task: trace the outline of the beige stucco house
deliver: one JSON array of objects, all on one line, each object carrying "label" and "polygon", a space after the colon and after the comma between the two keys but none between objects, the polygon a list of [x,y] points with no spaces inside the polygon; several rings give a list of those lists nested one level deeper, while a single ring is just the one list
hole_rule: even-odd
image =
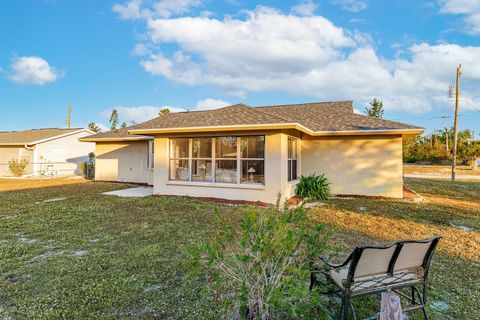
[{"label": "beige stucco house", "polygon": [[65,175],[80,174],[80,163],[88,160],[88,154],[95,150],[95,143],[81,143],[78,139],[91,135],[95,132],[82,128],[46,128],[44,129],[34,129],[19,131],[8,131],[0,132],[0,176],[11,176],[8,166],[9,161],[15,159],[26,159],[28,163],[25,173],[27,175]]},{"label": "beige stucco house", "polygon": [[354,114],[352,101],[257,107],[253,107],[242,104],[233,105],[216,110],[170,113],[128,128],[95,135],[80,140],[96,143],[96,180],[137,182],[153,185],[155,194],[222,198],[236,200],[275,202],[279,192],[285,197],[293,196],[296,183],[301,175],[324,173],[331,183],[333,194],[380,196],[402,198],[403,194],[402,139],[422,133],[424,129],[415,126]]}]

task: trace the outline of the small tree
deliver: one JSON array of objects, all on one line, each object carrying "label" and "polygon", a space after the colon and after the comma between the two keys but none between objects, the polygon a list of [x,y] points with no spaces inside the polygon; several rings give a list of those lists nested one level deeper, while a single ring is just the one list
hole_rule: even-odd
[{"label": "small tree", "polygon": [[96,133],[101,133],[102,130],[101,129],[98,125],[93,122],[91,122],[88,124],[88,128],[92,131]]},{"label": "small tree", "polygon": [[119,121],[118,115],[118,111],[115,109],[113,109],[109,120],[110,124],[110,128],[113,130],[114,128],[115,130],[117,126]]},{"label": "small tree", "polygon": [[8,166],[10,171],[14,176],[19,177],[23,176],[25,172],[25,170],[28,164],[28,160],[24,159],[19,160],[17,159],[13,159],[9,161],[8,162]]},{"label": "small tree", "polygon": [[476,168],[477,164],[476,163],[476,159],[480,157],[480,141],[463,141],[463,142],[459,144],[457,155],[460,161],[472,166],[472,167]]},{"label": "small tree", "polygon": [[159,113],[159,115],[163,115],[168,114],[170,113],[170,109],[168,107],[164,107]]},{"label": "small tree", "polygon": [[368,116],[378,118],[383,118],[383,112],[384,114],[383,106],[383,102],[379,100],[376,98],[375,97],[371,103],[370,101],[370,107],[365,108],[365,112]]},{"label": "small tree", "polygon": [[122,122],[121,127],[123,129],[127,128],[127,126],[126,122]]},{"label": "small tree", "polygon": [[93,179],[95,176],[95,154],[92,152],[88,154],[89,159],[86,163],[86,178],[91,179]]},{"label": "small tree", "polygon": [[322,226],[309,219],[304,208],[282,210],[278,207],[265,209],[266,208],[248,207],[243,215],[240,223],[225,219],[220,223],[221,229],[215,237],[201,248],[192,250],[194,270],[202,274],[206,272],[216,288],[213,292],[222,294],[220,300],[240,311],[240,317],[247,319],[258,319],[263,320],[296,318],[312,309],[318,302],[318,293],[309,290],[308,281],[312,264],[327,247],[329,235]]}]

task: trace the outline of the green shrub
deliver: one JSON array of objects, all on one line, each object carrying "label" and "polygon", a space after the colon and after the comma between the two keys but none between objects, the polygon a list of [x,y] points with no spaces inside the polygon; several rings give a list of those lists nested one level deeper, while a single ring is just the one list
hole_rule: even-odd
[{"label": "green shrub", "polygon": [[8,166],[10,171],[14,176],[19,177],[23,176],[25,172],[25,170],[29,162],[25,159],[17,160],[19,159],[13,159],[9,161],[8,162]]},{"label": "green shrub", "polygon": [[324,174],[318,175],[314,174],[307,176],[301,176],[296,186],[295,191],[296,195],[301,196],[307,198],[318,200],[326,200],[331,196],[330,188],[330,184]]},{"label": "green shrub", "polygon": [[220,224],[220,230],[213,240],[192,250],[193,269],[208,277],[211,291],[214,296],[214,301],[222,301],[227,309],[225,313],[233,317],[231,313],[239,313],[240,317],[246,319],[288,319],[300,317],[313,310],[318,304],[318,293],[309,290],[310,267],[315,259],[327,248],[329,233],[324,230],[323,226],[313,222],[307,216],[305,209],[301,208],[280,210],[278,206],[270,208],[249,207],[242,213],[241,221],[233,222],[224,218]]},{"label": "green shrub", "polygon": [[87,162],[81,162],[79,165],[79,170],[81,174],[85,177],[87,177]]},{"label": "green shrub", "polygon": [[91,179],[95,178],[95,154],[92,152],[88,154],[89,159],[86,163],[86,172],[85,177],[89,179]]}]

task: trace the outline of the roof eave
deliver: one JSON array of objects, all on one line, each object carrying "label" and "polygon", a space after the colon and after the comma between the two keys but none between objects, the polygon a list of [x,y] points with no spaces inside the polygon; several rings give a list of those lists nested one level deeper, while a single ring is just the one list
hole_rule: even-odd
[{"label": "roof eave", "polygon": [[20,146],[29,145],[32,143],[19,143],[15,142],[17,143],[0,143],[0,146]]},{"label": "roof eave", "polygon": [[248,125],[221,126],[195,127],[165,128],[143,129],[139,129],[127,130],[131,134],[156,134],[179,133],[202,132],[236,131],[255,130],[289,129],[296,129],[312,136],[330,136],[375,135],[391,135],[414,136],[423,133],[425,129],[423,128],[401,129],[370,129],[334,131],[313,131],[298,123],[284,123],[280,124],[270,124]]},{"label": "roof eave", "polygon": [[77,130],[68,132],[66,133],[45,138],[39,140],[23,142],[4,143],[0,143],[0,145],[10,146],[26,146],[24,145],[30,146],[35,145],[53,140],[64,137],[79,133],[83,131],[86,131],[92,134],[94,134],[94,132],[90,130],[83,128]]},{"label": "roof eave", "polygon": [[83,138],[77,139],[81,142],[112,142],[131,141],[145,141],[153,139],[153,137],[149,137],[145,136],[146,137],[131,137],[105,138]]},{"label": "roof eave", "polygon": [[425,129],[421,128],[414,128],[412,129],[386,129],[354,130],[332,131],[319,131],[313,132],[312,136],[341,136],[362,135],[392,135],[413,136],[424,133]]},{"label": "roof eave", "polygon": [[309,129],[297,123],[282,123],[280,124],[265,124],[243,125],[221,126],[188,127],[166,128],[143,129],[139,129],[127,130],[131,134],[154,134],[177,133],[202,132],[210,132],[233,131],[260,130],[285,129],[297,129],[301,131],[308,132],[312,132]]}]

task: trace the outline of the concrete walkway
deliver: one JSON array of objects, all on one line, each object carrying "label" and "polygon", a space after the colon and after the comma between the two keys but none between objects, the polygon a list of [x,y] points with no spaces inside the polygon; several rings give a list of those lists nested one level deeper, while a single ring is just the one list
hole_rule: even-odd
[{"label": "concrete walkway", "polygon": [[132,188],[126,189],[107,192],[101,193],[107,195],[112,195],[122,197],[144,197],[148,196],[153,195],[153,187],[135,187],[137,188]]},{"label": "concrete walkway", "polygon": [[[404,177],[409,178],[415,178],[434,179],[448,179],[452,178],[450,174],[404,174]],[[456,179],[465,180],[480,180],[480,176],[472,175],[456,175]]]}]

